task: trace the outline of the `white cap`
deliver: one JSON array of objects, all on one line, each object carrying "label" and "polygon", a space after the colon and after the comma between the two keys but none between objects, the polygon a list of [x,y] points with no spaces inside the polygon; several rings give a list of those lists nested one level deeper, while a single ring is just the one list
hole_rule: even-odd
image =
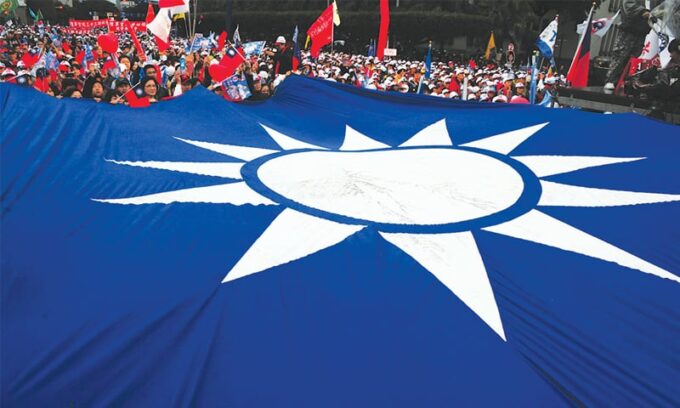
[{"label": "white cap", "polygon": [[285,44],[286,42],[286,41],[285,37],[281,36],[278,36],[275,42],[275,43],[280,44]]}]

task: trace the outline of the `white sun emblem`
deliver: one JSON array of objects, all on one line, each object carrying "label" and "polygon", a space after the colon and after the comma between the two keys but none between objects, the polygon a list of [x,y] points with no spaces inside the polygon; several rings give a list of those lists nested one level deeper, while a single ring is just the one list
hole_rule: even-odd
[{"label": "white sun emblem", "polygon": [[347,126],[343,144],[335,151],[294,139],[266,126],[261,125],[283,150],[277,150],[177,139],[182,142],[240,159],[245,163],[147,162],[111,161],[118,164],[237,179],[242,181],[127,198],[95,200],[115,204],[149,204],[181,202],[226,204],[281,205],[284,209],[225,276],[224,283],[303,258],[334,245],[368,226],[374,226],[383,238],[409,255],[446,286],[505,341],[505,333],[492,288],[472,231],[482,230],[529,241],[596,258],[680,283],[679,277],[585,232],[549,216],[536,208],[544,206],[599,207],[646,204],[680,200],[680,195],[619,191],[560,184],[540,178],[586,168],[640,160],[645,158],[574,156],[509,156],[513,150],[548,124],[541,124],[455,146],[452,142],[445,121],[441,120],[425,128],[397,147],[391,147],[370,138]]}]

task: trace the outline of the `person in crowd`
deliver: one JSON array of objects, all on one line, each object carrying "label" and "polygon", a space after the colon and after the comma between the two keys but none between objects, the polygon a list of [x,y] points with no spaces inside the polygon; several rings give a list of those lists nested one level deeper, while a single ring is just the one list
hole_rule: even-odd
[{"label": "person in crowd", "polygon": [[633,87],[651,97],[664,101],[680,101],[680,39],[673,39],[668,46],[668,50],[671,58],[667,65],[663,69],[659,71],[655,68],[652,69],[649,76],[642,75],[641,78],[636,78],[633,82]]},{"label": "person in crowd", "polygon": [[[203,48],[196,52],[188,52],[188,39],[173,38],[167,51],[160,53],[156,46],[154,39],[145,33],[137,33],[146,55],[139,55],[127,33],[118,33],[120,51],[116,60],[97,46],[97,36],[106,30],[94,30],[88,33],[71,34],[58,27],[53,27],[52,36],[60,41],[43,41],[35,26],[23,26],[6,30],[0,40],[0,70],[0,82],[8,82],[31,86],[41,92],[62,97],[81,97],[112,103],[126,103],[121,96],[133,87],[143,91],[154,102],[183,94],[200,85],[225,95],[221,87],[222,82],[211,77],[210,66],[222,60],[227,50],[212,46]],[[260,100],[270,97],[288,74],[296,74],[373,90],[409,93],[421,93],[442,98],[480,100],[499,103],[509,102],[515,95],[526,99],[526,72],[500,67],[492,62],[471,67],[469,56],[459,56],[447,61],[432,62],[429,78],[424,77],[426,71],[424,61],[392,58],[380,60],[370,57],[339,52],[322,52],[318,59],[312,59],[307,51],[303,51],[297,70],[292,68],[293,46],[280,36],[259,55],[245,55],[245,61],[235,73],[245,79],[251,94],[250,100]],[[555,76],[553,88],[563,83],[563,78]],[[93,58],[84,59],[86,48]],[[56,57],[56,63],[45,56]],[[32,61],[31,55],[35,56],[40,61]]]},{"label": "person in crowd", "polygon": [[607,72],[605,89],[613,91],[623,70],[627,64],[631,57],[637,57],[643,49],[645,37],[650,30],[650,24],[651,11],[646,7],[645,0],[623,0],[621,7],[621,20],[615,44],[612,61]]},{"label": "person in crowd", "polygon": [[159,101],[159,86],[157,80],[153,77],[145,77],[141,82],[141,87],[144,93],[144,95],[148,97],[150,102],[154,103]]},{"label": "person in crowd", "polygon": [[275,46],[275,50],[270,51],[270,55],[273,56],[274,71],[274,75],[287,75],[292,69],[292,64],[293,52],[292,48],[287,43],[285,37],[280,36],[276,39]]},{"label": "person in crowd", "polygon": [[78,99],[82,98],[82,94],[81,93],[76,87],[72,86],[71,86],[64,89],[61,95],[61,97],[66,98],[74,98]]},{"label": "person in crowd", "polygon": [[130,82],[125,78],[120,78],[115,81],[114,85],[114,89],[106,93],[104,100],[107,102],[114,104],[121,104],[125,102],[125,100],[123,97],[131,88]]}]

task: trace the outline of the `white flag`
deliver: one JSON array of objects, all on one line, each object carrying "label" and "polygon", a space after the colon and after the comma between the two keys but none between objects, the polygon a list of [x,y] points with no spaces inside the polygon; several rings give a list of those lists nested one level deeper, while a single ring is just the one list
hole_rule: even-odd
[{"label": "white flag", "polygon": [[338,9],[336,1],[333,1],[333,22],[335,26],[339,26],[341,22],[340,19],[339,12],[338,14]]},{"label": "white flag", "polygon": [[153,21],[147,24],[147,29],[153,34],[164,42],[168,42],[169,37],[172,23],[169,12],[169,9],[165,8],[161,8],[155,17]]},{"label": "white flag", "polygon": [[651,60],[658,56],[660,50],[659,45],[659,37],[655,30],[651,29],[645,39],[643,48],[642,52],[639,57],[642,59]]},{"label": "white flag", "polygon": [[[617,12],[614,16],[607,18],[603,18],[596,20],[592,21],[592,33],[599,37],[603,37],[608,31],[618,17],[620,12]],[[583,34],[587,22],[585,21],[577,25],[577,32],[579,35]]]},{"label": "white flag", "polygon": [[239,31],[239,25],[237,25],[233,35],[233,41],[234,45],[238,46],[242,43]]},{"label": "white flag", "polygon": [[173,16],[177,14],[188,13],[190,12],[189,5],[189,1],[191,0],[184,0],[184,5],[180,6],[176,6],[167,8],[170,12],[170,15]]}]

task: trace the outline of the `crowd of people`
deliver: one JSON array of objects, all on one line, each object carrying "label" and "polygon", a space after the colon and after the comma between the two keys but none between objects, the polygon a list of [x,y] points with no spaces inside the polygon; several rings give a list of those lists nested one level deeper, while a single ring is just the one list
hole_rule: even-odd
[{"label": "crowd of people", "polygon": [[[259,100],[267,98],[288,75],[303,75],[375,90],[425,94],[445,98],[472,100],[499,103],[530,103],[531,74],[529,70],[497,65],[493,62],[470,59],[465,65],[448,61],[433,61],[428,69],[424,60],[412,61],[391,57],[384,58],[323,51],[318,58],[313,58],[304,50],[294,55],[295,45],[282,35],[256,53],[245,54],[242,48],[228,42],[220,49],[214,41],[201,48],[193,47],[194,41],[184,38],[172,38],[168,48],[161,52],[151,35],[137,32],[138,46],[129,33],[116,33],[118,49],[109,54],[98,43],[99,36],[106,34],[106,29],[93,30],[86,34],[75,34],[61,26],[28,25],[0,27],[0,82],[9,82],[31,87],[58,98],[84,98],[116,104],[135,104],[130,99],[144,97],[151,103],[178,96],[196,86],[201,85],[231,100]],[[211,66],[219,63],[230,50],[239,56],[239,65],[233,74],[248,87],[235,98],[228,90],[223,78],[216,80],[211,74]],[[554,105],[553,93],[556,86],[564,83],[564,76],[554,75],[547,65],[536,73],[534,103]]]}]

